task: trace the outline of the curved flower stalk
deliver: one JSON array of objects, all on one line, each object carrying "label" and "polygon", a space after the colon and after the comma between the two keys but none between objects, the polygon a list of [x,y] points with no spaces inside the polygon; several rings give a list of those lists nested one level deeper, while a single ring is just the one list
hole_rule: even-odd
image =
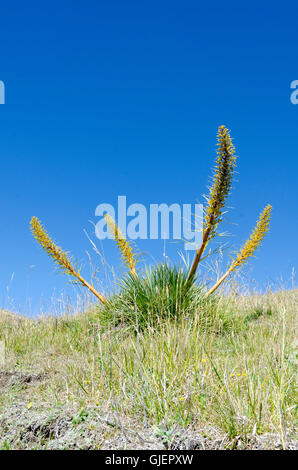
[{"label": "curved flower stalk", "polygon": [[217,158],[216,165],[213,177],[213,183],[210,189],[203,225],[203,235],[201,245],[197,252],[188,276],[187,282],[192,281],[195,275],[199,263],[203,253],[209,241],[215,237],[218,224],[222,221],[222,213],[225,203],[230,191],[236,160],[235,149],[228,129],[224,126],[220,126],[218,130],[218,134],[217,138],[218,142]]},{"label": "curved flower stalk", "polygon": [[37,217],[32,217],[30,224],[32,233],[36,240],[54,261],[62,270],[63,272],[76,278],[79,283],[87,288],[104,304],[106,304],[106,299],[89,283],[82,277],[78,269],[74,268],[69,258],[67,253],[58,246],[55,243],[49,236],[46,231]]},{"label": "curved flower stalk", "polygon": [[126,239],[114,220],[110,215],[106,213],[105,217],[107,224],[107,226],[115,240],[120,251],[123,259],[130,271],[135,278],[137,276],[135,267],[136,263],[132,249],[129,243]]},{"label": "curved flower stalk", "polygon": [[232,271],[239,267],[242,264],[247,261],[247,259],[253,255],[255,251],[261,243],[269,229],[269,225],[271,214],[272,206],[268,204],[260,215],[259,220],[250,237],[237,255],[236,259],[233,260],[229,268],[226,272],[213,286],[207,293],[207,297],[210,295],[222,284]]}]

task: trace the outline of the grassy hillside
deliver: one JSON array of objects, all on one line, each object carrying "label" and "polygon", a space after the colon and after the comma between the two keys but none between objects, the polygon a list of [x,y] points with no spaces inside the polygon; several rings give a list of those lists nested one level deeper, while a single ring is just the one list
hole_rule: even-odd
[{"label": "grassy hillside", "polygon": [[295,412],[295,374],[297,367],[297,344],[295,338],[295,315],[297,311],[298,291],[281,291],[275,294],[221,299],[209,307],[209,314],[198,306],[193,318],[186,316],[177,321],[165,320],[159,326],[139,331],[120,321],[102,322],[102,312],[98,306],[81,315],[29,320],[0,311],[0,343],[5,352],[0,358],[0,449],[102,449],[181,448],[196,449],[295,448],[294,426]]}]

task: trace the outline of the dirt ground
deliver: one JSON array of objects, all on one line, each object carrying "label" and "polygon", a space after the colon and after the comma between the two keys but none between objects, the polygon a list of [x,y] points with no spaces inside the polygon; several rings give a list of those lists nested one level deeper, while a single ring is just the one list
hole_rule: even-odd
[{"label": "dirt ground", "polygon": [[[158,428],[143,425],[117,413],[105,412],[97,407],[86,407],[79,410],[65,404],[59,406],[51,407],[47,404],[28,408],[28,404],[18,401],[9,407],[0,414],[0,449],[4,450],[19,449],[27,450],[48,449],[69,449],[136,450],[192,450],[267,449],[281,450],[283,446],[278,435],[270,434],[248,436],[247,441],[229,440],[227,436],[221,434],[215,429],[196,429],[192,427],[184,429],[174,425],[171,429],[163,429],[162,425]],[[26,387],[34,386],[37,382],[46,381],[46,376],[41,374],[23,374],[15,372],[0,371],[0,392],[4,394],[8,387],[20,384]],[[290,450],[298,450],[297,442],[289,438],[286,443],[286,448]]]}]

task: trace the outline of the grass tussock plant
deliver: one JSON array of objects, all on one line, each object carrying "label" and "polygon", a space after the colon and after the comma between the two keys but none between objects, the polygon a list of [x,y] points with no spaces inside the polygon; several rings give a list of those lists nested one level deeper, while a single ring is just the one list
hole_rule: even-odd
[{"label": "grass tussock plant", "polygon": [[[130,244],[122,233],[114,220],[109,214],[105,214],[106,225],[118,246],[121,256],[129,270],[129,274],[120,283],[120,293],[107,299],[94,288],[93,284],[86,281],[78,269],[73,267],[67,254],[53,242],[37,218],[33,217],[31,221],[32,232],[37,241],[53,259],[64,272],[75,278],[77,282],[86,287],[106,306],[102,311],[106,320],[112,316],[116,323],[122,322],[131,324],[133,320],[143,327],[145,323],[154,325],[166,318],[178,319],[182,316],[193,316],[198,309],[202,311],[202,305],[209,305],[206,299],[211,296],[233,271],[237,269],[252,256],[268,232],[272,206],[267,205],[261,214],[258,222],[250,237],[231,264],[225,274],[221,276],[209,290],[202,283],[198,284],[196,274],[198,266],[209,242],[218,235],[218,227],[223,218],[225,205],[230,192],[237,159],[235,150],[229,130],[224,126],[219,126],[217,138],[218,142],[217,158],[204,216],[201,245],[197,250],[193,263],[187,272],[179,268],[166,265],[159,265],[154,268],[145,269],[144,273],[138,273],[136,267],[136,257]],[[206,314],[208,319],[210,308],[206,308]]]},{"label": "grass tussock plant", "polygon": [[146,269],[143,275],[135,276],[129,274],[120,281],[120,292],[109,299],[107,305],[99,309],[101,321],[106,324],[110,323],[115,325],[129,325],[139,331],[149,327],[162,327],[164,321],[180,322],[183,317],[191,324],[195,322],[200,324],[202,328],[223,330],[231,326],[231,317],[228,312],[226,303],[215,297],[206,298],[205,289],[197,283],[192,283],[186,291],[185,287],[188,274],[186,270],[181,267],[164,264],[160,264]]}]

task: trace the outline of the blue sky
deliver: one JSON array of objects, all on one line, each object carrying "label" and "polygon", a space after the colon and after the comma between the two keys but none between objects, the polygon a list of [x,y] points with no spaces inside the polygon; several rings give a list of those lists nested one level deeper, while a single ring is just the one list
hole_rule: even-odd
[{"label": "blue sky", "polygon": [[[63,293],[74,299],[74,287],[68,285],[66,277],[58,275],[52,262],[37,245],[29,231],[29,222],[32,215],[39,217],[55,240],[65,249],[71,251],[89,276],[89,263],[86,249],[91,255],[92,247],[84,232],[85,228],[92,235],[96,206],[104,201],[116,205],[118,195],[126,195],[129,203],[201,203],[215,157],[217,127],[222,124],[230,128],[239,157],[237,174],[223,230],[231,233],[227,241],[235,251],[250,233],[261,210],[269,201],[273,207],[271,230],[248,270],[248,277],[255,280],[259,288],[265,288],[268,282],[291,284],[292,269],[297,267],[297,238],[298,106],[290,102],[290,83],[298,78],[297,45],[298,41],[297,2],[250,2],[245,5],[238,2],[156,1],[147,2],[127,1],[58,1],[49,2],[2,2],[0,16],[0,78],[6,86],[6,104],[0,105],[1,211],[0,278],[0,307],[13,307],[25,314],[37,314],[41,305],[49,305]],[[148,261],[162,259],[163,241],[138,242],[139,249]],[[104,241],[103,246],[106,259],[118,271],[121,264],[113,241]],[[167,243],[167,254],[173,261],[178,260],[176,243]]]}]

